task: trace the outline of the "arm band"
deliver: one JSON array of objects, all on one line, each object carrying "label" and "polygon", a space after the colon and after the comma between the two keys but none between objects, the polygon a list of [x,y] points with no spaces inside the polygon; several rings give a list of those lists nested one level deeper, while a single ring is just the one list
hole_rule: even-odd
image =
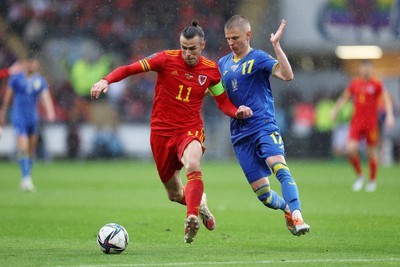
[{"label": "arm band", "polygon": [[219,83],[209,88],[209,90],[212,96],[217,96],[221,95],[224,91],[224,89],[221,82],[219,82]]},{"label": "arm band", "polygon": [[226,92],[224,90],[222,93],[217,96],[213,96],[216,101],[218,107],[224,114],[233,118],[237,118],[236,117],[237,106],[236,108],[229,99]]},{"label": "arm band", "polygon": [[136,62],[130,65],[122,66],[116,69],[103,78],[105,80],[110,84],[111,83],[117,82],[131,75],[137,74],[138,73],[145,72],[145,71],[139,61]]}]

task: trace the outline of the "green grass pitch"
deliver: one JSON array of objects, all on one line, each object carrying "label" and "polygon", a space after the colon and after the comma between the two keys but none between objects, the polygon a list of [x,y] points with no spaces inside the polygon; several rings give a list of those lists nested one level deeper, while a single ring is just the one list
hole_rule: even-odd
[{"label": "green grass pitch", "polygon": [[[374,193],[352,192],[353,172],[346,162],[314,161],[299,161],[289,158],[288,163],[299,187],[304,217],[312,229],[307,235],[299,237],[292,236],[286,228],[283,213],[265,208],[255,197],[236,162],[203,162],[202,166],[209,206],[217,219],[217,229],[211,233],[202,226],[193,245],[183,243],[183,221],[186,207],[168,201],[165,191],[159,180],[153,163],[129,161],[56,162],[50,164],[36,163],[33,174],[38,191],[34,193],[19,192],[19,166],[13,162],[0,162],[0,212],[1,216],[0,253],[0,266],[320,266],[400,266],[400,232],[397,228],[400,222],[400,166],[379,169],[378,190]],[[121,255],[105,255],[97,248],[96,235],[103,224],[117,222],[126,228],[130,236],[130,244]],[[279,182],[273,177],[271,181],[272,187],[280,193]]]}]

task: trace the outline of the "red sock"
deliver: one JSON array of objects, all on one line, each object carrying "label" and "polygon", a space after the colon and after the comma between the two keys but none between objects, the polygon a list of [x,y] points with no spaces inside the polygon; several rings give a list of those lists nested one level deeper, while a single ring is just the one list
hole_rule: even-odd
[{"label": "red sock", "polygon": [[374,182],[376,178],[377,168],[377,161],[376,159],[372,159],[369,161],[370,177],[370,181],[373,182]]},{"label": "red sock", "polygon": [[358,176],[361,176],[362,175],[362,171],[361,166],[360,159],[358,155],[354,156],[350,156],[349,159],[349,160],[356,172]]},{"label": "red sock", "polygon": [[185,190],[185,196],[187,207],[187,216],[191,215],[195,215],[198,216],[199,209],[203,192],[204,191],[204,187],[202,179],[202,174],[199,170],[199,172],[194,171],[194,172],[187,173],[187,177],[188,181]]}]

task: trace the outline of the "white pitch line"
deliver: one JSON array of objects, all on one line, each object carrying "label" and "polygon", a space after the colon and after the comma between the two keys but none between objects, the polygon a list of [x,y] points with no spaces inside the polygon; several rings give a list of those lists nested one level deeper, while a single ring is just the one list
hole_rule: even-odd
[{"label": "white pitch line", "polygon": [[139,267],[162,266],[179,266],[202,265],[230,265],[253,264],[274,264],[297,263],[348,263],[355,262],[353,263],[362,262],[368,263],[381,262],[396,262],[400,261],[400,258],[382,258],[378,259],[343,259],[339,260],[335,259],[320,259],[298,260],[276,260],[254,261],[238,261],[216,262],[187,262],[165,263],[157,263],[119,264],[106,264],[84,265],[78,265],[56,266],[53,267],[109,267],[113,266],[118,267]]}]

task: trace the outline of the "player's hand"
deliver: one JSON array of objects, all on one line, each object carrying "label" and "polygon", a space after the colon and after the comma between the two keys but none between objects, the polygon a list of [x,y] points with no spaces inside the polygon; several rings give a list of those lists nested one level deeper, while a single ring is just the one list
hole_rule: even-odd
[{"label": "player's hand", "polygon": [[253,115],[253,111],[248,107],[243,105],[240,105],[235,114],[235,117],[238,119],[246,119],[252,116]]},{"label": "player's hand", "polygon": [[284,29],[286,25],[286,20],[284,19],[282,19],[281,23],[278,29],[275,34],[273,33],[271,33],[270,41],[272,44],[276,44],[279,43],[280,40],[283,33]]},{"label": "player's hand", "polygon": [[385,119],[385,125],[389,128],[390,128],[394,127],[395,123],[395,120],[393,116],[391,115],[387,115]]},{"label": "player's hand", "polygon": [[100,97],[101,92],[106,93],[107,93],[108,89],[108,82],[106,80],[102,79],[101,80],[94,84],[91,89],[91,93],[90,94],[92,99],[94,98],[96,99]]}]

